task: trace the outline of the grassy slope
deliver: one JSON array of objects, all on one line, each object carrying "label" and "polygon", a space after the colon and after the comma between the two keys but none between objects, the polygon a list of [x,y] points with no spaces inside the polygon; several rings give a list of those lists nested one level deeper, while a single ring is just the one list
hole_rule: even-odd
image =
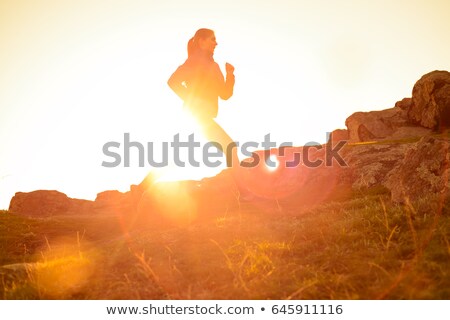
[{"label": "grassy slope", "polygon": [[79,217],[56,217],[48,219],[30,219],[0,212],[0,265],[24,262],[37,262],[20,277],[0,272],[0,298],[15,299],[222,299],[450,299],[450,200],[445,203],[437,196],[429,196],[415,203],[405,206],[391,205],[387,192],[380,190],[369,194],[353,195],[349,198],[328,202],[313,209],[287,213],[275,206],[271,211],[263,210],[250,203],[243,203],[240,209],[232,212],[220,212],[189,227],[173,228],[142,227],[124,235],[117,219],[111,216]]}]

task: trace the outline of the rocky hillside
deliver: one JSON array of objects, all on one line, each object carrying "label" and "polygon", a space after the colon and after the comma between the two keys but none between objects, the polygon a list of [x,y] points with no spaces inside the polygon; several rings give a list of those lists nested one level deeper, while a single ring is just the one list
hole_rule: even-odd
[{"label": "rocky hillside", "polygon": [[[40,190],[28,193],[18,192],[11,200],[9,211],[20,215],[35,216],[94,214],[105,213],[136,217],[145,212],[170,212],[169,221],[183,215],[183,223],[189,223],[201,215],[215,210],[239,207],[244,200],[262,204],[260,208],[295,208],[319,204],[338,191],[342,193],[369,188],[388,188],[393,202],[406,203],[427,194],[437,194],[447,197],[449,188],[449,166],[450,158],[448,129],[450,125],[450,73],[446,71],[433,71],[423,76],[413,87],[412,96],[397,102],[394,107],[385,110],[353,113],[346,121],[347,128],[333,131],[327,144],[322,146],[296,147],[270,150],[270,155],[276,155],[280,163],[276,171],[270,172],[263,163],[253,168],[241,168],[238,173],[226,170],[215,177],[196,181],[167,182],[155,184],[150,174],[140,184],[131,186],[129,191],[124,193],[112,190],[99,193],[95,201],[72,199],[57,191]],[[257,151],[256,155],[264,158],[264,151]]]},{"label": "rocky hillside", "polygon": [[[72,199],[57,191],[40,190],[28,193],[18,192],[11,201],[10,211],[0,211],[0,299],[102,299],[111,300],[134,299],[307,299],[437,299],[448,300],[450,296],[450,228],[448,104],[450,76],[448,72],[433,72],[421,78],[414,87],[412,98],[405,98],[391,109],[353,114],[347,120],[347,129],[334,130],[326,145],[275,149],[266,152],[278,157],[280,167],[271,172],[263,163],[253,168],[241,167],[238,171],[225,170],[215,177],[194,181],[157,183],[151,174],[125,192],[110,190],[99,193],[95,201]],[[258,151],[253,156],[264,157],[266,151]]]}]

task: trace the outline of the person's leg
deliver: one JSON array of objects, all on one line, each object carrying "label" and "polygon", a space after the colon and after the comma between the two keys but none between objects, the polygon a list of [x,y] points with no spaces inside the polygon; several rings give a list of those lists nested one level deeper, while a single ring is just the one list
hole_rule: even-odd
[{"label": "person's leg", "polygon": [[240,161],[238,155],[236,143],[233,140],[214,119],[202,119],[201,121],[197,121],[201,124],[203,134],[209,141],[217,143],[220,150],[225,154],[227,161],[227,166],[232,168],[231,175],[233,181],[239,193],[239,199],[250,200],[254,198],[254,196],[248,189],[246,185],[246,170],[240,166]]},{"label": "person's leg", "polygon": [[238,156],[237,147],[233,140],[217,122],[213,119],[209,119],[201,121],[202,129],[204,135],[209,141],[218,143],[222,152],[225,154],[227,161],[227,167],[238,167],[240,163]]}]

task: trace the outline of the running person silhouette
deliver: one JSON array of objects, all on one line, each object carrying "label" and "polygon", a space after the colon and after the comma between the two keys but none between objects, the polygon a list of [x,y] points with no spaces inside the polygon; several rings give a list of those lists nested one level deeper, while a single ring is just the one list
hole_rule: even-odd
[{"label": "running person silhouette", "polygon": [[184,101],[184,105],[190,112],[201,126],[204,135],[209,141],[217,143],[217,147],[225,154],[228,167],[234,167],[239,166],[239,160],[236,147],[234,142],[231,138],[215,120],[218,113],[218,98],[225,100],[229,99],[233,94],[233,90],[235,82],[234,67],[230,64],[226,62],[226,77],[224,77],[219,66],[214,60],[213,56],[217,42],[213,30],[203,28],[198,30],[188,43],[188,58],[182,65],[178,67],[168,80],[169,87]]}]

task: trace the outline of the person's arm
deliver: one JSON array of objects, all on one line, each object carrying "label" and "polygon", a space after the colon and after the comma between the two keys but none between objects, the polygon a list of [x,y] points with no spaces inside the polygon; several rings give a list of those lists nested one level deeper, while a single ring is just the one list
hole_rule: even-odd
[{"label": "person's arm", "polygon": [[187,88],[184,84],[186,80],[186,69],[184,65],[180,65],[177,69],[171,76],[167,82],[170,88],[171,88],[184,102],[187,97]]},{"label": "person's arm", "polygon": [[[234,85],[235,83],[234,68],[231,64],[226,63],[226,77],[223,85],[221,89],[219,94],[220,98],[224,100],[228,100],[233,94]],[[221,69],[217,66],[219,70]]]}]

